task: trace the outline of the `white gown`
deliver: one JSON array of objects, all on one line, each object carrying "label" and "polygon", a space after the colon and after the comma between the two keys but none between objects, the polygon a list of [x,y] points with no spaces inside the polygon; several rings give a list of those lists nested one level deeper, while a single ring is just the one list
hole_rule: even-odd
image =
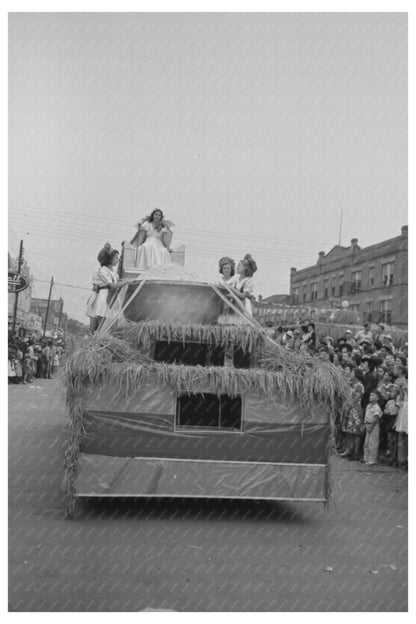
[{"label": "white gown", "polygon": [[[253,294],[254,286],[254,280],[250,277],[246,277],[240,278],[240,276],[236,274],[234,283],[230,284],[237,290],[238,290],[242,293],[247,293],[251,295]],[[246,298],[241,301],[245,308],[247,313],[252,317],[253,311],[252,304],[250,298]]]},{"label": "white gown", "polygon": [[162,234],[168,231],[164,226],[160,231],[156,230],[151,222],[145,222],[141,227],[146,233],[146,240],[138,249],[137,261],[136,266],[141,270],[146,270],[153,267],[171,263],[171,260],[169,252],[163,244],[162,239]]}]

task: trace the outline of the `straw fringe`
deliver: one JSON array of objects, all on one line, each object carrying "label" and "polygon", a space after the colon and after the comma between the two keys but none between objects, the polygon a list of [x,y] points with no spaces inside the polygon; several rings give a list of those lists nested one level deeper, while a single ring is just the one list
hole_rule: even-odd
[{"label": "straw fringe", "polygon": [[255,327],[226,325],[204,325],[198,324],[185,326],[177,324],[162,323],[158,321],[147,321],[138,323],[131,323],[126,327],[118,330],[116,335],[131,344],[147,349],[153,340],[170,342],[175,341],[184,343],[188,341],[193,341],[218,346],[225,346],[231,342],[236,346],[240,347],[248,353],[262,348],[264,344],[264,338]]}]

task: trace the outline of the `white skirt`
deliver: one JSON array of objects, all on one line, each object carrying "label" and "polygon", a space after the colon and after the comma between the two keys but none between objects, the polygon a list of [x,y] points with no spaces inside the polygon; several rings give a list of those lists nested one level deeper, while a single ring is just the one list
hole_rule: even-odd
[{"label": "white skirt", "polygon": [[407,393],[402,405],[396,418],[395,425],[395,431],[409,434],[408,433],[408,404]]},{"label": "white skirt", "polygon": [[138,248],[137,264],[136,266],[141,270],[146,270],[158,266],[171,263],[170,253],[160,240],[154,237],[150,237]]}]

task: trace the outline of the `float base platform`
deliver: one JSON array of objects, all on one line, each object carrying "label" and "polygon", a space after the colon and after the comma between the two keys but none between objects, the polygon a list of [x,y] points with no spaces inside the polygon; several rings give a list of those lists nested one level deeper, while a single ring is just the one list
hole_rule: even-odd
[{"label": "float base platform", "polygon": [[325,502],[327,495],[328,466],[324,464],[304,464],[240,462],[123,457],[99,455],[89,455],[81,453],[75,485],[75,496],[80,497],[172,497],[248,499]]}]

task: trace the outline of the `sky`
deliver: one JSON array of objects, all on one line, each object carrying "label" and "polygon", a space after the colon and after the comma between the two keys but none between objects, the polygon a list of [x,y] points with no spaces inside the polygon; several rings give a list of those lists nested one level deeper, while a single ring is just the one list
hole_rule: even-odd
[{"label": "sky", "polygon": [[134,235],[136,222],[157,206],[176,224],[172,246],[186,245],[186,268],[206,279],[217,279],[219,257],[230,254],[235,260],[250,252],[258,264],[255,295],[289,294],[290,267],[304,268],[315,263],[321,250],[328,252],[340,241],[347,246],[355,236],[362,247],[399,235],[401,226],[408,223],[407,176],[407,14],[387,13],[11,13],[9,19],[9,252],[17,256],[20,238],[24,240],[25,255],[34,277],[34,297],[47,297],[52,275],[55,282],[53,297],[63,296],[68,315],[86,323],[85,310],[98,251],[107,240],[116,248]]}]

